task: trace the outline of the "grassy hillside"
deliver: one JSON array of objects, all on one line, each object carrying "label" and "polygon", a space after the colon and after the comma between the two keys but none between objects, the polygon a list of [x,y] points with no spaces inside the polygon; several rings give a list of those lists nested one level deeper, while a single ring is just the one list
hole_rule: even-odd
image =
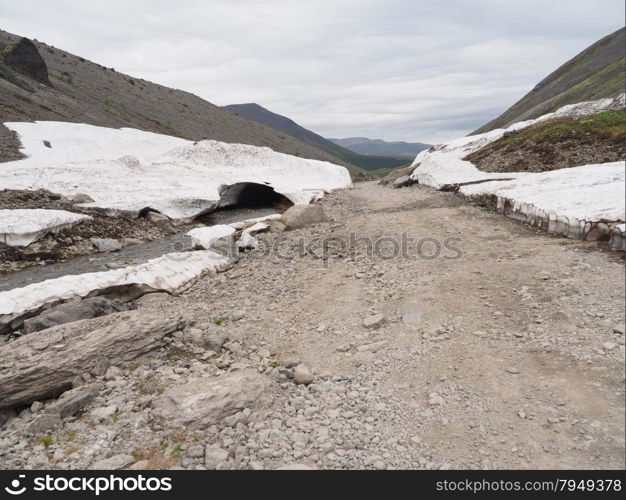
[{"label": "grassy hillside", "polygon": [[362,155],[349,150],[303,127],[287,117],[274,113],[255,103],[224,105],[225,109],[237,116],[244,117],[270,127],[313,146],[343,161],[367,170],[373,170],[383,168],[393,168],[406,164],[406,158]]},{"label": "grassy hillside", "polygon": [[506,136],[469,155],[466,159],[478,166],[481,170],[493,172],[536,171],[545,171],[578,166],[586,164],[604,163],[623,160],[626,154],[626,116],[623,108],[618,110],[611,110],[578,118],[560,118],[544,121],[522,129],[515,133]]},{"label": "grassy hillside", "polygon": [[193,140],[207,139],[269,147],[277,151],[303,157],[323,160],[344,165],[349,169],[354,179],[370,178],[367,174],[351,164],[309,144],[248,119],[234,115],[189,92],[170,88],[124,74],[35,40],[34,44],[47,65],[50,86],[15,70],[3,57],[11,46],[22,38],[0,30],[0,122],[13,121],[50,120],[80,122],[109,127],[131,127],[143,130],[177,136]]},{"label": "grassy hillside", "polygon": [[498,128],[506,127],[518,121],[534,118],[553,111],[565,105],[613,96],[624,92],[625,78],[625,29],[622,28],[595,43],[564,64],[544,79],[530,92],[501,115],[472,133],[481,133]]}]

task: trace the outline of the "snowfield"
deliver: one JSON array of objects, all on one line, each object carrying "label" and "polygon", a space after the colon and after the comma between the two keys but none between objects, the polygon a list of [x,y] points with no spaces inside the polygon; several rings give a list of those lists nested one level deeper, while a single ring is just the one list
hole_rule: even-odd
[{"label": "snowfield", "polygon": [[625,161],[588,165],[539,173],[523,172],[493,173],[480,171],[475,165],[463,158],[502,137],[505,132],[517,130],[548,119],[565,116],[576,117],[595,113],[624,104],[624,94],[614,99],[604,99],[565,106],[555,112],[544,115],[536,119],[516,123],[505,129],[498,129],[486,133],[461,138],[420,153],[412,164],[416,168],[411,176],[411,180],[442,190],[456,189],[467,198],[484,203],[512,217],[540,227],[552,233],[583,240],[594,240],[607,236],[617,224],[625,221]]},{"label": "snowfield", "polygon": [[10,246],[26,246],[50,233],[55,233],[69,227],[86,220],[91,220],[90,216],[78,214],[61,210],[33,209],[0,209],[0,242],[4,243]]},{"label": "snowfield", "polygon": [[209,250],[201,250],[191,252],[178,252],[167,254],[138,265],[107,271],[64,276],[25,286],[0,293],[0,331],[21,316],[35,312],[45,306],[74,299],[97,295],[101,292],[111,293],[116,289],[122,290],[122,295],[133,296],[133,288],[138,289],[137,296],[152,291],[174,292],[206,272],[216,273],[231,266],[231,260],[227,257]]},{"label": "snowfield", "polygon": [[19,135],[25,159],[4,163],[0,167],[0,189],[45,189],[70,197],[78,193],[88,194],[95,202],[81,205],[103,209],[110,215],[121,213],[137,214],[146,207],[156,210],[173,219],[189,219],[217,207],[220,201],[220,188],[244,182],[268,185],[295,204],[307,203],[334,189],[351,187],[351,179],[346,168],[327,162],[301,158],[276,152],[268,148],[206,140],[197,142],[128,128],[117,129],[72,123],[44,121],[40,122],[10,122],[4,124]]}]

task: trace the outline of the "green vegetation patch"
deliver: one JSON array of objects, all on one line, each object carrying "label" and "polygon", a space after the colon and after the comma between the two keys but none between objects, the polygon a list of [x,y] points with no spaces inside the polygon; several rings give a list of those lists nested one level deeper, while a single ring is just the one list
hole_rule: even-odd
[{"label": "green vegetation patch", "polygon": [[492,150],[510,146],[515,146],[531,139],[536,141],[540,139],[551,140],[565,136],[569,138],[576,135],[583,136],[589,134],[624,140],[626,128],[625,122],[626,118],[625,109],[607,111],[579,118],[557,118],[526,127],[517,133],[500,139],[489,146]]}]

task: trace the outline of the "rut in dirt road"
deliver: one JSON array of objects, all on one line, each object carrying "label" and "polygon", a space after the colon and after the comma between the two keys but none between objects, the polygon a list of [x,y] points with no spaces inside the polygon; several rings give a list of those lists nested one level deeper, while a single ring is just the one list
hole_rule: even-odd
[{"label": "rut in dirt road", "polygon": [[[624,416],[623,261],[597,244],[560,239],[471,205],[453,194],[436,192],[418,186],[397,190],[363,182],[351,190],[332,192],[322,202],[332,221],[289,232],[258,235],[262,245],[245,255],[227,273],[205,277],[177,296],[150,293],[136,301],[140,313],[155,314],[165,310],[183,315],[188,324],[161,358],[112,373],[97,402],[101,410],[115,406],[116,421],[76,420],[65,425],[59,443],[72,431],[77,452],[51,463],[43,449],[29,455],[13,454],[7,465],[87,466],[113,448],[128,463],[141,459],[143,465],[194,468],[273,468],[295,463],[317,468],[624,468]],[[181,399],[180,386],[197,375],[246,376],[248,366],[275,381],[256,405],[201,430],[177,428],[176,419],[188,422],[189,415],[171,414],[160,393]],[[223,351],[215,356],[195,347],[197,338],[208,338]],[[168,416],[167,425],[157,423],[159,414]],[[146,390],[146,380],[158,389]],[[168,453],[177,445],[178,455]]]}]

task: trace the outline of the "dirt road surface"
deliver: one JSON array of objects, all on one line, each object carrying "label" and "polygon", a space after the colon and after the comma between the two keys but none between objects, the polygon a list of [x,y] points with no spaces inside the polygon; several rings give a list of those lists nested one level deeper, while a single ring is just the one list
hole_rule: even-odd
[{"label": "dirt road surface", "polygon": [[[226,333],[230,339],[228,360],[266,367],[276,381],[273,404],[252,411],[245,424],[228,427],[213,426],[205,432],[182,438],[182,459],[175,464],[188,468],[203,467],[206,461],[184,453],[196,444],[218,446],[228,452],[230,468],[273,468],[294,462],[318,468],[549,468],[624,468],[624,264],[620,255],[602,250],[601,245],[552,237],[533,228],[468,204],[454,194],[436,192],[417,186],[395,190],[369,182],[329,195],[322,203],[333,221],[286,233],[260,235],[263,246],[247,254],[228,272],[200,280],[180,295],[152,294],[138,300],[138,307],[146,311],[176,310],[182,312],[193,328]],[[121,413],[116,422],[89,432],[109,438],[102,446],[130,454],[144,442],[167,442],[168,429],[126,425],[126,416]],[[85,466],[101,451],[88,452],[92,438],[81,431],[72,456],[46,463],[52,467]],[[312,385],[299,385],[279,374],[282,367],[294,364],[294,358],[307,364],[315,375]],[[122,412],[121,393],[132,387],[133,373],[128,369],[99,403],[108,405],[115,397]],[[210,362],[190,356],[164,359],[160,373]],[[418,256],[415,243],[410,243],[405,256],[389,257],[394,241],[401,243],[403,235],[423,242]],[[9,465],[38,464],[16,452]],[[378,252],[368,255],[365,240],[375,242],[384,237]],[[361,240],[356,249],[342,248],[340,241],[349,242],[351,233]],[[301,257],[298,242],[317,243]],[[321,253],[319,238],[331,238],[325,257]],[[282,251],[263,255],[264,249],[279,242]],[[431,259],[437,241],[442,246],[438,256]]]}]

